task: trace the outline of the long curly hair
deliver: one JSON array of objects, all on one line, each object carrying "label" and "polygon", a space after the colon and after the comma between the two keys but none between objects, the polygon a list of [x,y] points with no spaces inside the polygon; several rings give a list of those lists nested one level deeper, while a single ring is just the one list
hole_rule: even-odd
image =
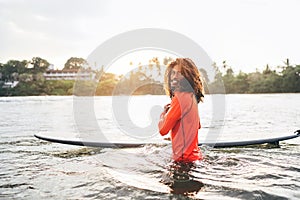
[{"label": "long curly hair", "polygon": [[204,90],[202,78],[200,73],[197,67],[193,61],[189,58],[176,58],[176,60],[172,61],[167,67],[164,78],[164,88],[166,93],[171,99],[174,95],[174,93],[171,88],[171,74],[172,70],[176,65],[180,66],[181,70],[181,74],[184,76],[185,84],[183,82],[180,86],[179,91],[191,92],[194,93],[198,103],[203,102],[204,94]]}]

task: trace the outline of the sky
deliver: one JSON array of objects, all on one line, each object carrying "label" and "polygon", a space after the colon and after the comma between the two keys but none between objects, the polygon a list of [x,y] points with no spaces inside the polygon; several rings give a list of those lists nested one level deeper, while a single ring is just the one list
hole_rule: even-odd
[{"label": "sky", "polygon": [[[151,0],[146,1],[136,0],[66,0],[62,1],[56,0],[0,0],[0,63],[6,63],[9,59],[28,60],[36,56],[44,58],[56,68],[61,69],[70,57],[79,57],[86,58],[100,45],[114,36],[131,30],[143,28],[157,28],[175,31],[191,39],[203,48],[210,58],[220,66],[224,60],[234,71],[253,72],[257,69],[262,70],[267,64],[274,69],[279,65],[283,65],[283,61],[289,58],[291,64],[300,64],[300,38],[299,14],[300,0],[212,0],[208,1],[200,0]],[[143,56],[139,56],[132,63],[143,62]]]}]

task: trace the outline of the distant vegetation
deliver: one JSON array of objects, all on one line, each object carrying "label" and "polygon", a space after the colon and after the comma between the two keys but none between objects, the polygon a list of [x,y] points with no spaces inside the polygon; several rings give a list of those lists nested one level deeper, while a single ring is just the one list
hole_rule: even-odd
[{"label": "distant vegetation", "polygon": [[[35,57],[28,61],[26,60],[21,61],[15,60],[11,60],[4,64],[0,63],[0,96],[17,96],[40,95],[108,95],[149,94],[164,94],[163,85],[163,80],[164,70],[162,67],[172,60],[171,58],[164,58],[162,65],[158,58],[152,58],[146,66],[139,65],[127,75],[118,75],[104,72],[103,67],[99,70],[93,71],[96,75],[94,80],[85,81],[65,80],[45,80],[43,75],[51,64],[45,59],[39,57]],[[224,83],[226,93],[293,93],[300,92],[300,65],[290,65],[288,58],[282,66],[277,66],[277,70],[271,70],[267,64],[262,72],[257,71],[250,73],[245,73],[241,71],[236,74],[224,61],[221,67],[214,66],[216,73],[214,80],[209,80],[206,71],[203,69],[200,70],[206,82],[206,93],[223,93],[220,83]],[[82,58],[70,57],[64,66],[64,70],[90,68],[87,64],[86,60]],[[19,81],[16,87],[11,88],[4,85],[8,82],[14,82]]]},{"label": "distant vegetation", "polygon": [[[232,68],[227,65],[225,61],[223,63],[223,68],[227,72],[221,76],[227,93],[296,93],[300,92],[300,65],[290,65],[288,58],[282,66],[277,66],[278,71],[270,69],[269,65],[266,65],[265,69],[261,72],[258,71],[250,73],[245,73],[241,71],[237,74],[234,74]],[[214,88],[214,83],[212,83],[212,90],[217,92],[217,88]],[[219,75],[221,73],[218,71]]]}]

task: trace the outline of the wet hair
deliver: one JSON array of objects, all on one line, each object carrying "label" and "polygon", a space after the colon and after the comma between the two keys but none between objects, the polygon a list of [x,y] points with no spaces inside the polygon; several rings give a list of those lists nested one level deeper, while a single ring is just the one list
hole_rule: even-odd
[{"label": "wet hair", "polygon": [[165,79],[164,84],[164,88],[167,95],[171,98],[174,96],[174,92],[171,87],[171,73],[173,68],[177,65],[181,68],[181,73],[184,77],[184,79],[180,82],[179,87],[179,91],[184,92],[192,92],[195,96],[197,100],[198,103],[203,102],[204,94],[204,90],[202,78],[200,73],[194,62],[191,59],[187,58],[177,58],[176,60],[171,62],[167,67],[164,78]]}]

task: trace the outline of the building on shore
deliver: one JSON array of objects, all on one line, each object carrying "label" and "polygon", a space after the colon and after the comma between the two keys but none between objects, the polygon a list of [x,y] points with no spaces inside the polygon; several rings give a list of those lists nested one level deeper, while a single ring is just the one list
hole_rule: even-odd
[{"label": "building on shore", "polygon": [[73,69],[57,70],[49,69],[51,70],[47,70],[43,75],[46,80],[94,80],[96,75],[95,71],[94,71],[90,69]]},{"label": "building on shore", "polygon": [[2,87],[3,88],[13,88],[17,86],[19,82],[20,81],[8,81],[4,82],[4,83]]}]

